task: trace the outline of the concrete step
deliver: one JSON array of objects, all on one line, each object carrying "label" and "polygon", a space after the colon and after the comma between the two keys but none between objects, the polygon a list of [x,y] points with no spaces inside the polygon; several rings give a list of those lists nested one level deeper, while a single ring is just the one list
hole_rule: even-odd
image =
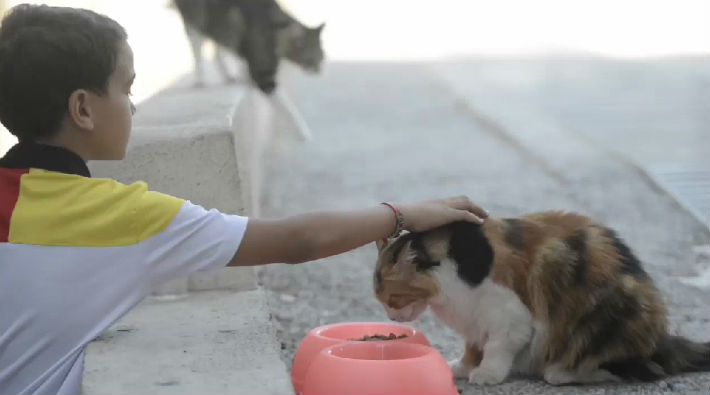
[{"label": "concrete step", "polygon": [[290,379],[279,356],[279,351],[263,289],[242,292],[210,291],[191,293],[185,298],[173,301],[160,301],[148,299],[135,308],[90,345],[86,356],[83,394],[227,394],[287,394],[292,392]]}]

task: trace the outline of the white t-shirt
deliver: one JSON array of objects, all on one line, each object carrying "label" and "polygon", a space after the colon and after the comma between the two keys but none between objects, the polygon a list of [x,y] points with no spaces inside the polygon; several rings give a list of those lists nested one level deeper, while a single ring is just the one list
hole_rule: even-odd
[{"label": "white t-shirt", "polygon": [[[75,394],[80,392],[85,346],[145,297],[157,283],[197,271],[214,269],[226,265],[236,253],[247,227],[247,218],[204,209],[187,201],[149,191],[143,183],[124,185],[111,180],[87,178],[75,175],[32,169],[21,174],[12,213],[5,213],[7,240],[0,240],[0,394]],[[2,203],[8,193],[0,190],[0,228],[3,220]]]}]

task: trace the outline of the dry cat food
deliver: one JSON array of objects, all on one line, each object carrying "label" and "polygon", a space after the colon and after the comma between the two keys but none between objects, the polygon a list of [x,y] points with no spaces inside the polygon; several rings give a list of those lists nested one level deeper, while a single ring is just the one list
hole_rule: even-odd
[{"label": "dry cat food", "polygon": [[371,336],[367,335],[366,335],[361,338],[354,339],[350,339],[350,340],[361,341],[374,341],[389,340],[393,340],[400,339],[408,337],[406,334],[403,334],[398,336],[393,333],[390,333],[389,336],[381,334],[376,334]]}]

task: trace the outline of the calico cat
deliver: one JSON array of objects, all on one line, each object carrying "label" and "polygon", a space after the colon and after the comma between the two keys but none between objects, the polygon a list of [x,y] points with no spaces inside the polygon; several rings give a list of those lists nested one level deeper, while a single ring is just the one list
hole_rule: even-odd
[{"label": "calico cat", "polygon": [[276,86],[275,78],[280,58],[286,58],[308,71],[318,72],[324,57],[320,37],[324,24],[314,28],[308,28],[288,14],[273,0],[173,0],[183,20],[192,48],[197,76],[197,85],[202,84],[201,47],[205,36],[217,43],[216,65],[227,80],[232,81],[219,49],[226,48],[246,61],[251,80],[265,93],[272,93]]},{"label": "calico cat", "polygon": [[512,372],[540,376],[551,384],[588,383],[627,379],[650,381],[675,373],[710,370],[710,343],[697,343],[669,333],[665,307],[661,295],[639,261],[614,231],[578,214],[558,212],[543,212],[510,219],[489,218],[483,225],[459,222],[424,233],[407,233],[395,239],[377,243],[379,252],[373,280],[376,298],[382,303],[389,317],[397,321],[412,321],[429,306],[437,318],[463,336],[466,344],[462,358],[450,364],[456,378],[465,378],[476,384],[498,384]]}]

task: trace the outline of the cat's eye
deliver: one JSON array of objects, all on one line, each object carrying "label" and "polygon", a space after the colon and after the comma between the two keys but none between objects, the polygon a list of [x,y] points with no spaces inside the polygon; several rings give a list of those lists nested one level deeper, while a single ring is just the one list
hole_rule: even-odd
[{"label": "cat's eye", "polygon": [[396,309],[400,309],[405,307],[414,301],[410,295],[400,295],[394,294],[389,297],[387,304],[391,307]]}]

